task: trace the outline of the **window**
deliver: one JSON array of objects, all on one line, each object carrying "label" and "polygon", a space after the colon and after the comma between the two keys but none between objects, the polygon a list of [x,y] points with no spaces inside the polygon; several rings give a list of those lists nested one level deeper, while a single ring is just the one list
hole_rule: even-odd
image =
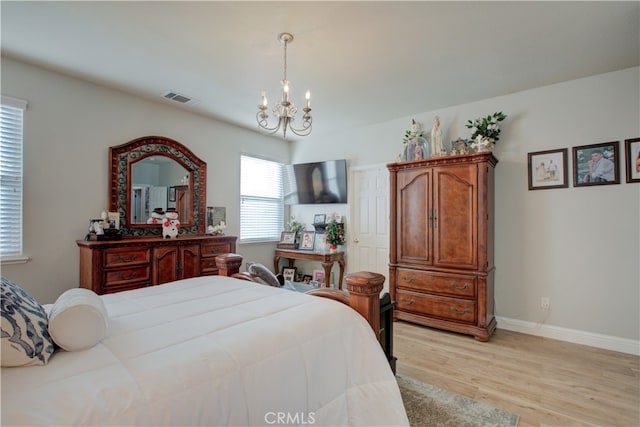
[{"label": "window", "polygon": [[23,113],[27,105],[26,101],[2,96],[0,106],[0,254],[1,258],[10,257],[18,257],[22,255],[23,179]]},{"label": "window", "polygon": [[283,165],[279,163],[248,156],[242,155],[241,160],[240,216],[240,241],[246,242],[253,241],[279,241],[283,225],[284,212],[282,171]]}]

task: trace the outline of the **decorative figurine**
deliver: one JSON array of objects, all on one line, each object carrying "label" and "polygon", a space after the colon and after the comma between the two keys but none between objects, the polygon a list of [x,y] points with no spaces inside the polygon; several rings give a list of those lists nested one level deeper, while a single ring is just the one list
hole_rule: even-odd
[{"label": "decorative figurine", "polygon": [[163,229],[163,234],[162,234],[164,238],[176,238],[178,235],[180,224],[178,213],[174,208],[168,208],[165,214],[165,218],[162,223]]},{"label": "decorative figurine", "polygon": [[432,147],[431,152],[432,157],[439,157],[446,156],[446,151],[442,144],[442,132],[440,126],[440,121],[437,115],[434,120],[434,124],[431,133],[431,143]]}]

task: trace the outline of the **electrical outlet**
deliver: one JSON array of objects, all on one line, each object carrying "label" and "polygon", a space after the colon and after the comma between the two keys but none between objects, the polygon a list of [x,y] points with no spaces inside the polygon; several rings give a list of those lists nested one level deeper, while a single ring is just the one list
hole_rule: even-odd
[{"label": "electrical outlet", "polygon": [[548,297],[542,297],[540,303],[540,308],[543,310],[549,310],[550,306],[550,301]]}]

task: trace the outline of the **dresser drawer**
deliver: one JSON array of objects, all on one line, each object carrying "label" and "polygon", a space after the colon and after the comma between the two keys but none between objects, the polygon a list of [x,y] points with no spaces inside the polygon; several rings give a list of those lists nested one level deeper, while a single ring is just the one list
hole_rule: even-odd
[{"label": "dresser drawer", "polygon": [[448,274],[410,270],[404,269],[399,269],[397,275],[397,287],[400,288],[417,290],[423,292],[467,298],[476,298],[477,281],[476,277],[471,275]]},{"label": "dresser drawer", "polygon": [[131,265],[149,263],[150,261],[150,250],[146,247],[132,247],[130,248],[112,248],[104,250],[104,268],[109,268],[122,267]]},{"label": "dresser drawer", "polygon": [[105,271],[105,287],[115,287],[136,282],[150,282],[150,265],[141,265],[139,266],[114,270],[109,270]]},{"label": "dresser drawer", "polygon": [[209,257],[207,258],[201,258],[200,263],[200,271],[201,275],[214,275],[218,274],[218,269],[216,265],[215,258],[216,257]]},{"label": "dresser drawer", "polygon": [[[203,243],[201,247],[201,257],[214,257],[221,254],[233,252],[231,248],[231,243],[218,243],[213,242],[209,243]],[[213,262],[214,266],[215,268],[215,262]]]},{"label": "dresser drawer", "polygon": [[409,291],[397,290],[397,310],[433,317],[465,323],[476,323],[476,301],[424,294],[420,294]]}]

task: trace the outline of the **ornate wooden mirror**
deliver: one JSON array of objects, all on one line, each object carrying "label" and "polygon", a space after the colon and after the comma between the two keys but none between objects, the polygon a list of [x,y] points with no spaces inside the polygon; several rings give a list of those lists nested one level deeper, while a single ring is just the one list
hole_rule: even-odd
[{"label": "ornate wooden mirror", "polygon": [[148,136],[139,138],[118,146],[110,147],[110,211],[119,213],[121,233],[125,235],[161,235],[161,225],[147,223],[154,209],[158,208],[165,209],[173,207],[178,211],[183,233],[205,233],[206,192],[206,163],[196,156],[182,144],[172,139],[156,136]]}]

